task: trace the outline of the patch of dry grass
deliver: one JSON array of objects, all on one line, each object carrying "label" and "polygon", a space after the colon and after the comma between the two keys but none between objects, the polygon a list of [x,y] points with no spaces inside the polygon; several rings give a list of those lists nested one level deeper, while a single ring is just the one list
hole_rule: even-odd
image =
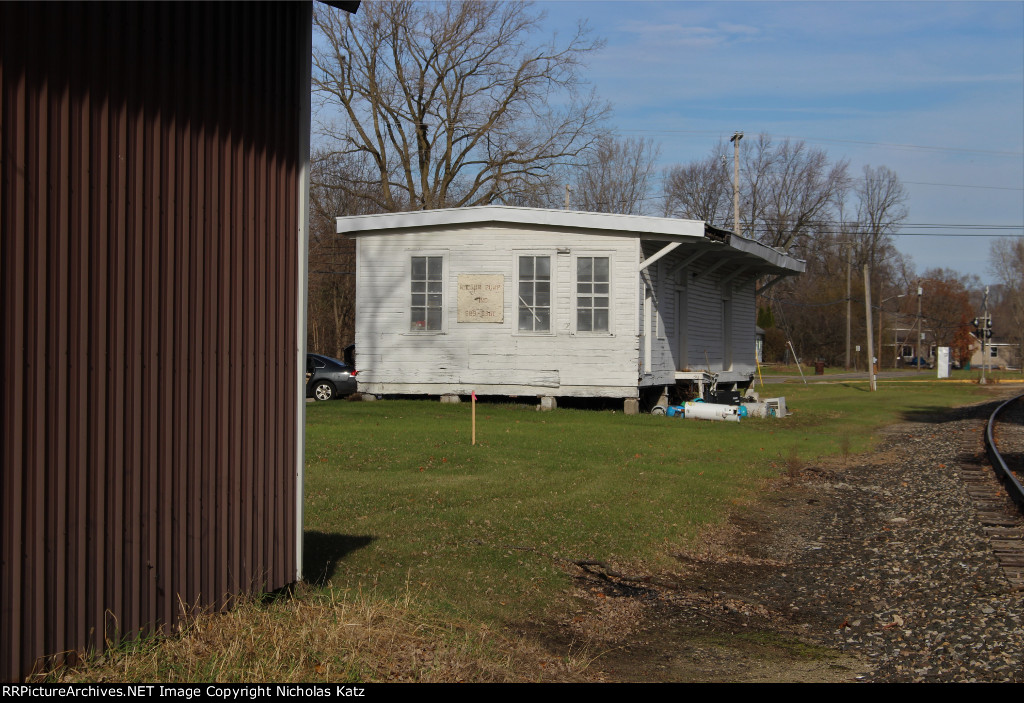
[{"label": "patch of dry grass", "polygon": [[786,462],[787,476],[792,480],[798,478],[802,473],[804,466],[804,462],[800,455],[798,447],[792,446],[786,458]]},{"label": "patch of dry grass", "polygon": [[197,615],[174,637],[153,637],[113,650],[78,667],[53,672],[51,682],[152,682],[175,683],[202,682],[325,682],[496,682],[576,680],[579,666],[571,661],[563,661],[478,623],[441,623],[425,620],[411,601],[397,602],[357,592],[339,596],[335,592],[306,589],[296,597],[282,597],[266,604],[253,600],[243,602],[227,613]]}]

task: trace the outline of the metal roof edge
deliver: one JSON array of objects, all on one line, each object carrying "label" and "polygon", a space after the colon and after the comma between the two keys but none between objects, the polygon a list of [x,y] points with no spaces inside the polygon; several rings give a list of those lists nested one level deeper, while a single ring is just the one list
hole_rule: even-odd
[{"label": "metal roof edge", "polygon": [[616,231],[627,233],[672,235],[704,238],[704,225],[702,221],[642,216],[507,206],[476,206],[463,208],[414,211],[342,217],[336,218],[336,232],[341,234],[370,233],[376,231],[434,226],[490,223],[499,224],[518,224]]},{"label": "metal roof edge", "polygon": [[777,249],[751,239],[729,232],[727,239],[729,246],[743,252],[752,254],[767,261],[777,267],[789,270],[795,273],[803,273],[806,269],[806,262]]}]

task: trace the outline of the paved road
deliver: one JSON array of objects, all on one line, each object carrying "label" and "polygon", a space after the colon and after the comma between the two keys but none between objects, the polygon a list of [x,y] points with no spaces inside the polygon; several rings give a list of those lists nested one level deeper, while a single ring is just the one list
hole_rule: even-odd
[{"label": "paved road", "polygon": [[[920,371],[916,370],[894,370],[882,371],[877,374],[877,379],[902,379],[931,380],[937,378],[937,371],[925,369]],[[868,379],[866,370],[858,372],[848,372],[818,376],[806,373],[805,378],[808,383],[818,383],[836,381],[858,380],[867,381]],[[784,376],[766,375],[762,377],[766,383],[781,382],[803,381],[801,375],[788,375]]]}]

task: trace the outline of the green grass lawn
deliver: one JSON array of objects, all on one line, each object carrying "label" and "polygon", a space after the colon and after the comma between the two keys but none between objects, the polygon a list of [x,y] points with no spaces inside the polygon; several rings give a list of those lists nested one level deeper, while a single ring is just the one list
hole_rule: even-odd
[{"label": "green grass lawn", "polygon": [[172,638],[148,638],[105,654],[82,667],[53,673],[54,681],[461,681],[546,680],[583,671],[594,652],[560,657],[503,625],[531,620],[537,624],[564,615],[576,560],[600,560],[623,572],[660,574],[675,569],[674,551],[692,547],[704,529],[726,520],[734,510],[757,510],[756,498],[768,479],[823,456],[869,449],[878,426],[909,419],[917,420],[1006,391],[998,387],[915,380],[882,383],[874,394],[863,381],[838,381],[829,385],[775,384],[763,389],[763,397],[784,395],[793,415],[784,419],[750,419],[731,423],[560,409],[549,414],[514,405],[478,404],[478,445],[470,446],[470,406],[425,401],[335,402],[307,405],[305,585],[290,598],[244,601],[229,613],[202,615]]},{"label": "green grass lawn", "polygon": [[546,414],[518,405],[477,404],[477,446],[470,446],[470,404],[450,405],[429,401],[336,402],[307,405],[306,496],[306,579],[341,589],[373,590],[390,598],[410,594],[436,612],[498,622],[544,612],[555,595],[567,589],[572,560],[600,560],[638,574],[673,568],[673,552],[692,543],[703,528],[718,523],[757,494],[765,479],[782,474],[795,453],[801,461],[869,448],[872,431],[880,425],[978,400],[983,388],[943,383],[886,383],[873,395],[862,382],[828,386],[776,385],[765,388],[762,396],[785,395],[793,415],[783,420],[751,419],[730,423],[563,409]]}]

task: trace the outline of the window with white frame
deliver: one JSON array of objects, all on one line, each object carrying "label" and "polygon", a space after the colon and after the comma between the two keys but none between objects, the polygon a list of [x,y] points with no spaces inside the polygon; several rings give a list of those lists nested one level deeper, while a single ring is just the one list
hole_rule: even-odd
[{"label": "window with white frame", "polygon": [[610,293],[610,257],[584,257],[577,257],[576,284],[576,332],[609,332]]},{"label": "window with white frame", "polygon": [[521,255],[518,258],[518,327],[519,331],[540,332],[549,332],[551,327],[551,256]]},{"label": "window with white frame", "polygon": [[443,289],[443,256],[412,256],[411,261],[411,331],[442,331]]}]

